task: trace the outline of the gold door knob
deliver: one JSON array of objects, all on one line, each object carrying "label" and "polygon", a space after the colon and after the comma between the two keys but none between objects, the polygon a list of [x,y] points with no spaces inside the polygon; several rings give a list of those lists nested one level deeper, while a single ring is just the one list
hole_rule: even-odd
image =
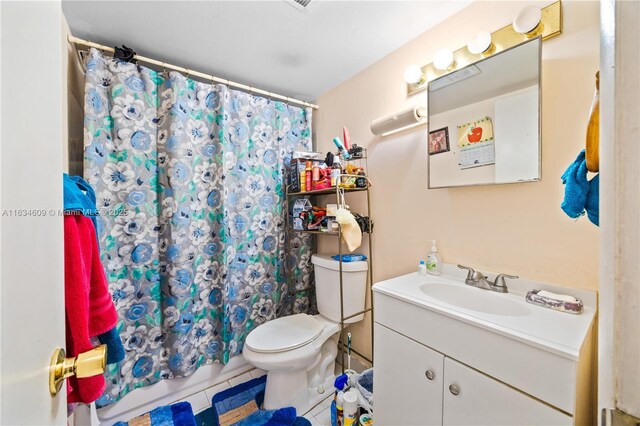
[{"label": "gold door knob", "polygon": [[58,348],[54,351],[49,368],[49,389],[52,396],[54,396],[60,391],[64,379],[75,375],[76,377],[81,378],[89,377],[99,375],[103,373],[106,365],[106,353],[107,349],[106,345],[101,345],[89,351],[79,354],[77,357],[67,358],[64,349]]}]

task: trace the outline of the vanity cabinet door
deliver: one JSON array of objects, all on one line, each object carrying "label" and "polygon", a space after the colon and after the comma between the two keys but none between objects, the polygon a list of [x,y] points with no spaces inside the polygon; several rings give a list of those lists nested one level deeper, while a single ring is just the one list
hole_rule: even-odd
[{"label": "vanity cabinet door", "polygon": [[374,328],[375,338],[374,356],[375,360],[374,389],[375,421],[376,425],[394,426],[409,425],[442,425],[443,362],[444,356],[402,335],[376,323]]},{"label": "vanity cabinet door", "polygon": [[[474,370],[449,358],[445,358],[444,398],[443,411],[443,425],[463,425],[467,426],[476,425],[534,425],[538,426],[547,425],[573,425],[573,418],[500,382]],[[548,384],[553,387],[553,382]]]}]

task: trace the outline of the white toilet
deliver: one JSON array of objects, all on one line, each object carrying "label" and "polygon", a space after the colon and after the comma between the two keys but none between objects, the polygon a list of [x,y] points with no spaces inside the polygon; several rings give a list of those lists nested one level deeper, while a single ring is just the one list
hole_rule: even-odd
[{"label": "white toilet", "polygon": [[[333,390],[334,373],[341,314],[340,309],[340,301],[339,262],[326,255],[312,255],[312,263],[314,264],[316,293],[319,315],[298,314],[273,320],[257,327],[246,338],[243,351],[244,358],[256,367],[267,371],[267,379],[264,403],[264,409],[273,409],[292,406],[296,408],[298,415],[304,414]],[[344,316],[348,316],[364,309],[368,266],[366,261],[343,262]],[[344,323],[353,323],[363,320],[364,314],[349,319]]]}]

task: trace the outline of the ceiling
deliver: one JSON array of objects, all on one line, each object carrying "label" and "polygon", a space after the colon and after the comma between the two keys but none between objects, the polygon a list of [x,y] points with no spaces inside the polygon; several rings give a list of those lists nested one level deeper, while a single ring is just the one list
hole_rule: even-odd
[{"label": "ceiling", "polygon": [[63,10],[74,36],[111,46],[125,44],[142,55],[300,99],[311,101],[469,4],[470,0],[448,1],[338,1],[312,0],[304,11],[292,6],[292,0],[247,1],[78,1],[64,0]]}]

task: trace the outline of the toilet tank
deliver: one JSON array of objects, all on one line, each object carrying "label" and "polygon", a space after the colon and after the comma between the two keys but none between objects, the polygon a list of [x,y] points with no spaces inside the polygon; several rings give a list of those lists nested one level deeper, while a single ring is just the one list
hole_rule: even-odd
[{"label": "toilet tank", "polygon": [[[333,259],[328,255],[314,254],[311,259],[314,266],[317,305],[319,313],[330,320],[339,323],[341,318],[340,303],[340,262]],[[344,317],[348,316],[364,310],[367,280],[367,273],[368,265],[367,261],[357,261],[353,262],[342,262],[344,305]],[[360,321],[364,318],[364,314],[345,320],[345,323],[352,323]]]}]

